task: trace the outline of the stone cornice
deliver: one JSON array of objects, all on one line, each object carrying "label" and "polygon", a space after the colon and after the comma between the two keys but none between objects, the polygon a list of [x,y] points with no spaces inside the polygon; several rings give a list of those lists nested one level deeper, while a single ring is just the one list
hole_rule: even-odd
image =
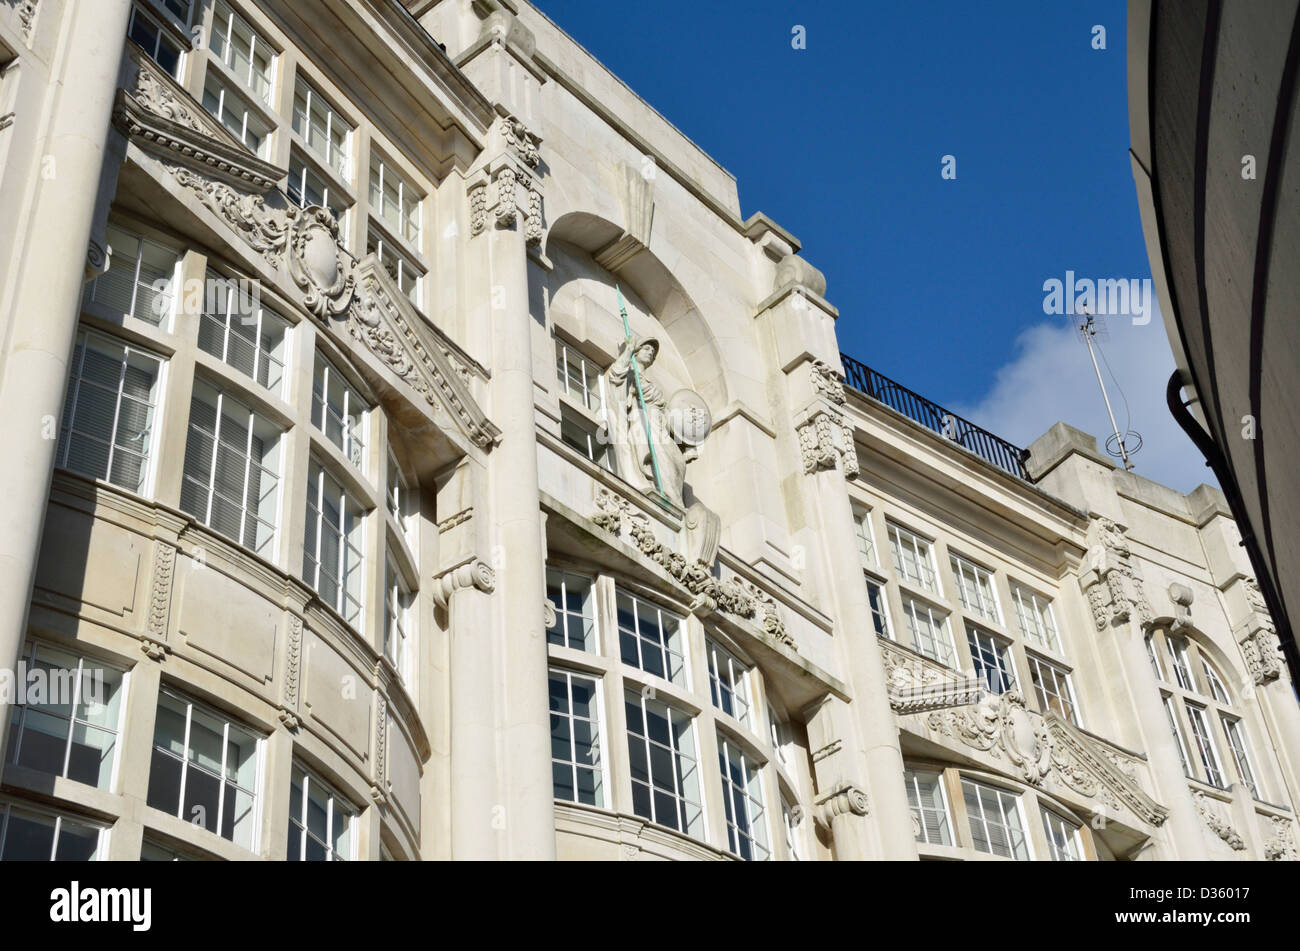
[{"label": "stone cornice", "polygon": [[286,171],[257,157],[220,126],[189,94],[132,45],[127,54],[137,68],[134,90],[119,89],[113,116],[115,125],[144,150],[169,163],[183,165],[209,178],[257,194],[266,193],[285,177]]}]

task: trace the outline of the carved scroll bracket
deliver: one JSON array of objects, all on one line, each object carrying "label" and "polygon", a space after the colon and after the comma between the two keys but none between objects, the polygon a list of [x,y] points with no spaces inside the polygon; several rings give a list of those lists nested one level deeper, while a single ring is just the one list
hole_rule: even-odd
[{"label": "carved scroll bracket", "polygon": [[488,594],[495,590],[495,572],[491,565],[481,559],[475,558],[448,569],[434,577],[432,590],[435,603],[442,608],[447,608],[453,595],[460,590],[475,589]]}]

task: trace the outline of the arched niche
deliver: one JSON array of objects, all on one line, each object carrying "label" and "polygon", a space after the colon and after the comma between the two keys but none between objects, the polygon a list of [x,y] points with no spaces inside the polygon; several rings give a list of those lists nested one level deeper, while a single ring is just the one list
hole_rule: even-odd
[{"label": "arched niche", "polygon": [[[548,283],[551,312],[588,322],[587,331],[595,345],[613,355],[623,334],[613,293],[615,283],[622,289],[634,333],[657,335],[663,348],[656,365],[672,377],[672,383],[695,390],[704,398],[716,419],[728,405],[735,387],[730,386],[718,338],[682,283],[656,255],[644,248],[628,257],[620,256],[616,273],[596,261],[599,253],[621,237],[623,229],[606,219],[584,212],[571,212],[554,221],[548,233],[546,253],[555,266]],[[591,300],[587,314],[574,314],[579,299]]]}]

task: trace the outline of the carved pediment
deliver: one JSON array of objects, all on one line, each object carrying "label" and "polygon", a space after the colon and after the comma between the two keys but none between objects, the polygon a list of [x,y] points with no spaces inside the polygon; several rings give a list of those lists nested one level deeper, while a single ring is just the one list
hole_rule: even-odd
[{"label": "carved pediment", "polygon": [[480,447],[490,447],[500,440],[501,432],[484,414],[470,391],[467,371],[427,325],[422,317],[372,253],[363,259],[355,268],[356,292],[347,315],[348,331],[396,375],[425,399],[430,406],[443,408],[469,440]]},{"label": "carved pediment", "polygon": [[1044,716],[1028,709],[1022,695],[1014,689],[998,696],[987,692],[978,678],[960,675],[950,669],[880,641],[891,708],[899,715],[926,713],[925,727],[972,749],[1007,762],[1011,772],[1030,784],[1046,787],[1055,782],[1114,811],[1124,806],[1145,823],[1157,826],[1163,823],[1169,811],[1151,798],[1139,785],[1126,755],[1082,731],[1052,710]]},{"label": "carved pediment", "polygon": [[119,90],[114,116],[114,123],[131,141],[170,164],[185,165],[211,179],[237,186],[246,191],[264,194],[286,176],[285,171],[253,154],[134,44],[128,43],[129,57],[137,68],[133,88]]}]

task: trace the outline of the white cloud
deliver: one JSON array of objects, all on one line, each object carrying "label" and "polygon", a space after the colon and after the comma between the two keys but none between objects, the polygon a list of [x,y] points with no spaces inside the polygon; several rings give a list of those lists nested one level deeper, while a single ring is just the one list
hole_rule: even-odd
[{"label": "white cloud", "polygon": [[[982,399],[953,410],[1017,445],[1027,446],[1059,420],[1096,436],[1102,449],[1111,427],[1087,348],[1069,316],[1047,318],[1026,330],[1016,339],[1014,357],[997,371],[992,387]],[[1099,347],[1098,359],[1120,430],[1127,424],[1142,435],[1143,446],[1133,458],[1136,473],[1186,493],[1202,483],[1218,484],[1198,451],[1170,416],[1164,390],[1175,365],[1158,307],[1147,324],[1136,327],[1128,317],[1098,318],[1104,326],[1093,342]]]}]

